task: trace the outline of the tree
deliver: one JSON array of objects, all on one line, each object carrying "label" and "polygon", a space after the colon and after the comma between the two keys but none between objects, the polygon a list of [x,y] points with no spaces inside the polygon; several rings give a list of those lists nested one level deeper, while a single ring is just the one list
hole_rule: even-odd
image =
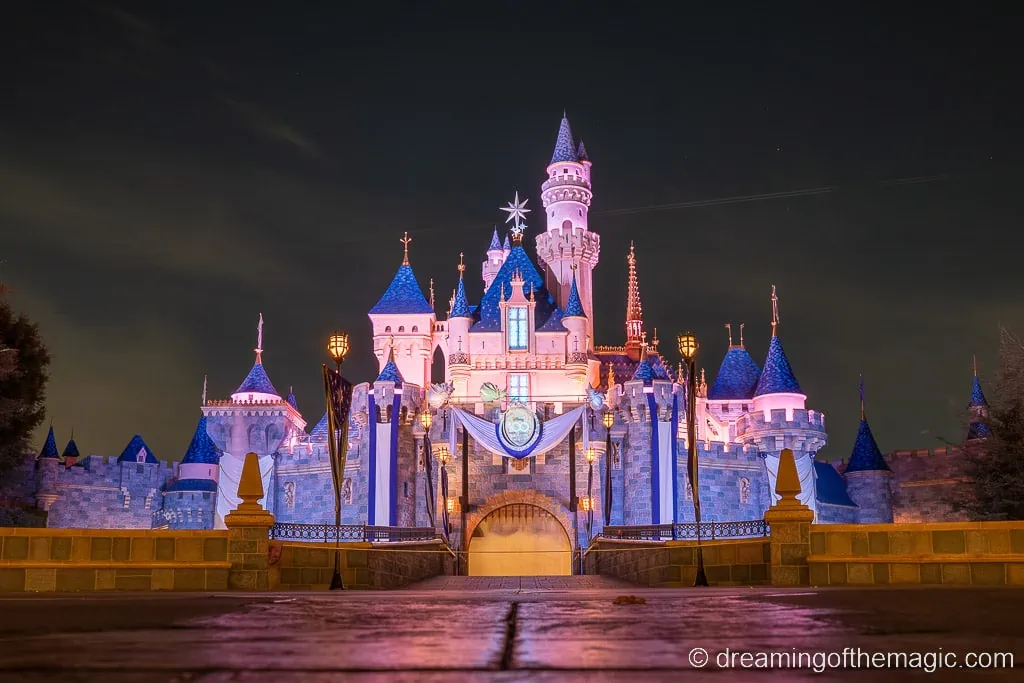
[{"label": "tree", "polygon": [[990,404],[986,415],[981,418],[988,429],[988,438],[968,441],[964,448],[964,471],[971,480],[966,486],[964,497],[955,503],[955,508],[968,513],[974,519],[991,519],[1024,520],[1024,342],[1006,329],[1001,329],[1000,352],[1000,369],[994,393],[990,394]]},{"label": "tree", "polygon": [[29,449],[32,433],[43,421],[45,413],[45,391],[50,358],[47,350],[41,339],[37,325],[23,314],[14,312],[5,296],[6,292],[0,282],[0,475],[24,458]]}]

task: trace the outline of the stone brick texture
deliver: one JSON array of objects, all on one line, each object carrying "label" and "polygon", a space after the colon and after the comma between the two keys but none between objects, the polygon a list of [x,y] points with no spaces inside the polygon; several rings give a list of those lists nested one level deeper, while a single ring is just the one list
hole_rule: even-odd
[{"label": "stone brick texture", "polygon": [[0,528],[0,591],[62,592],[132,590],[226,590],[229,584],[228,537],[226,532],[85,530],[20,529]]},{"label": "stone brick texture", "polygon": [[340,572],[346,589],[385,589],[398,588],[429,577],[452,573],[453,563],[450,552],[439,542],[373,544],[367,543],[344,543],[337,547],[333,544],[311,544],[271,542],[271,558],[277,557],[270,566],[270,588],[286,590],[327,590],[331,582],[336,554],[338,558]]},{"label": "stone brick texture", "polygon": [[813,525],[810,532],[809,580],[812,585],[964,584],[977,585],[1024,585],[1024,522],[948,523],[856,525],[833,526]]},{"label": "stone brick texture", "polygon": [[[688,541],[644,542],[601,539],[584,555],[585,573],[617,577],[643,586],[661,587],[693,586],[697,573],[697,543]],[[769,577],[770,543],[766,540],[735,540],[701,543],[706,577],[710,585],[717,586],[767,584]]]}]

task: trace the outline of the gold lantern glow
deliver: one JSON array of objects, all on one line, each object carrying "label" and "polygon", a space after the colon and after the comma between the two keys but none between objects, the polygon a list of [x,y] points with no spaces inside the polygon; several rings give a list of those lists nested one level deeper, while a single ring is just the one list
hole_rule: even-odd
[{"label": "gold lantern glow", "polygon": [[697,353],[699,346],[695,336],[692,332],[688,331],[677,336],[678,349],[681,355],[686,362],[691,361]]},{"label": "gold lantern glow", "polygon": [[330,336],[327,348],[331,356],[339,366],[343,362],[350,349],[349,342],[349,337],[347,332],[336,332]]}]

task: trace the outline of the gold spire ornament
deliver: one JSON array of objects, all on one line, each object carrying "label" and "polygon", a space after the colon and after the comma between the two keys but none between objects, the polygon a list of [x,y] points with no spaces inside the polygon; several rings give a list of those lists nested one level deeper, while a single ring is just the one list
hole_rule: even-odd
[{"label": "gold spire ornament", "polygon": [[413,240],[409,236],[406,230],[403,238],[399,240],[403,245],[404,249],[404,253],[402,265],[409,265],[409,249],[408,245]]},{"label": "gold spire ornament", "polygon": [[733,348],[733,336],[731,323],[725,323],[725,328],[727,329],[728,339],[728,344],[729,348]]},{"label": "gold spire ornament", "polygon": [[772,293],[771,297],[772,305],[772,335],[773,337],[777,336],[777,330],[779,323],[778,300],[775,285],[772,285]]}]

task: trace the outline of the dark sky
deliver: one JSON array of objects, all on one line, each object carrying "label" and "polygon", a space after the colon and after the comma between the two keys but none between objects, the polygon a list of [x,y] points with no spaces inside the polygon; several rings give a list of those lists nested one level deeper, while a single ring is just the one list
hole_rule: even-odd
[{"label": "dark sky", "polygon": [[[1024,332],[1024,280],[1020,268],[1022,123],[1020,21],[988,9],[932,5],[912,13],[889,4],[812,5],[669,3],[547,3],[375,3],[25,2],[5,4],[0,31],[0,276],[13,290],[13,302],[38,320],[54,355],[48,405],[62,448],[72,428],[83,452],[117,455],[134,432],[141,433],[162,460],[182,457],[196,422],[204,373],[211,397],[227,397],[252,365],[257,315],[265,314],[265,367],[281,392],[292,383],[308,422],[323,414],[319,374],[325,335],[336,326],[352,331],[354,347],[346,373],[359,382],[375,376],[367,315],[401,260],[400,234],[410,231],[412,264],[424,287],[435,277],[441,315],[457,275],[458,251],[467,252],[471,298],[480,297],[479,264],[500,211],[517,188],[535,207],[563,108],[595,163],[591,227],[603,237],[595,291],[597,342],[622,344],[627,245],[635,239],[645,319],[674,361],[674,334],[691,327],[703,342],[701,360],[712,377],[726,348],[725,322],[746,323],[747,347],[761,364],[769,342],[771,284],[779,288],[782,340],[811,407],[827,413],[831,441],[822,458],[848,457],[857,425],[858,374],[864,372],[872,427],[883,450],[942,446],[941,438],[958,439],[975,352],[984,381],[995,366],[998,323]],[[777,199],[644,210],[640,208],[819,188],[833,190]]]}]

